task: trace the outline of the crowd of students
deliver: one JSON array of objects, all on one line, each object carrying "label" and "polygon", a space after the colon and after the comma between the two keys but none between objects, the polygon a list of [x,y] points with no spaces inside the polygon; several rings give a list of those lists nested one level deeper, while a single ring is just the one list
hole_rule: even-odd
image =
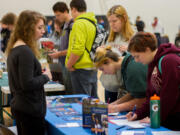
[{"label": "crowd of students", "polygon": [[[161,125],[173,130],[180,130],[179,124],[175,124],[173,120],[180,121],[180,49],[171,43],[158,45],[157,35],[145,32],[135,32],[135,29],[130,24],[126,10],[122,5],[116,5],[109,9],[107,16],[110,28],[107,42],[96,50],[96,54],[94,60],[91,59],[89,54],[96,35],[96,28],[92,22],[97,23],[94,12],[86,12],[87,6],[84,0],[72,0],[70,3],[71,16],[69,12],[68,6],[63,2],[58,2],[54,4],[52,9],[56,18],[55,23],[55,32],[50,34],[53,39],[59,47],[48,56],[54,59],[59,59],[59,66],[62,71],[63,79],[66,90],[66,94],[86,94],[92,97],[97,97],[97,69],[102,71],[101,81],[105,89],[105,101],[111,103],[107,106],[109,112],[131,111],[135,105],[137,106],[137,110],[132,117],[132,112],[127,113],[127,119],[132,120],[141,119],[149,115],[149,103],[150,97],[155,93],[160,96],[161,102]],[[42,72],[41,66],[38,60],[39,54],[37,41],[45,34],[45,17],[40,13],[34,11],[26,10],[21,12],[17,19],[14,19],[16,23],[11,23],[14,25],[11,34],[6,50],[9,84],[12,97],[11,102],[11,112],[16,121],[18,131],[18,135],[39,135],[44,134],[46,128],[45,123],[46,105],[43,85],[53,78],[49,69]],[[159,64],[160,58],[162,62]]]}]

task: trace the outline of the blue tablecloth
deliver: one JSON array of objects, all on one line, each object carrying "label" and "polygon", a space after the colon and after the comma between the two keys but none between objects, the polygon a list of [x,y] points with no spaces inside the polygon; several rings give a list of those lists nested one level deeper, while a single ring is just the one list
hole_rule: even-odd
[{"label": "blue tablecloth", "polygon": [[[1,90],[1,87],[0,90],[0,98],[2,99],[0,99],[2,103],[2,105],[8,105],[9,103],[8,99],[9,100],[10,99],[10,95],[3,94]],[[3,72],[3,76],[4,77],[0,78],[0,87],[4,86],[8,86],[8,76],[7,72]]]},{"label": "blue tablecloth", "polygon": [[[90,129],[81,127],[65,127],[57,128],[56,125],[59,124],[67,123],[67,121],[63,120],[62,117],[59,117],[54,114],[56,113],[52,113],[49,109],[47,109],[46,120],[48,124],[48,131],[49,135],[81,135],[88,135],[92,134]],[[127,129],[127,127],[117,130],[116,129],[118,126],[114,124],[109,123],[108,126],[108,131],[109,135],[116,135],[118,131],[119,132]],[[151,132],[152,131],[164,131],[169,130],[163,127],[161,127],[157,129],[152,129],[149,127],[144,128],[146,129],[137,129],[140,130],[144,130],[146,131],[146,135],[152,135]],[[75,103],[77,104],[71,104],[73,109],[74,109],[78,112],[82,114],[82,106],[83,105]],[[82,97],[86,96],[87,97],[86,95],[69,95],[64,97],[77,97],[82,96]],[[78,123],[82,124],[82,121],[78,121]],[[63,117],[65,117],[64,115]]]},{"label": "blue tablecloth", "polygon": [[0,84],[1,88],[3,86],[8,86],[8,76],[7,72],[4,72],[2,78],[0,78]]},{"label": "blue tablecloth", "polygon": [[4,119],[3,121],[3,107],[4,105],[8,105],[9,104],[8,101],[9,98],[7,98],[11,95],[6,95],[2,94],[1,87],[4,86],[8,86],[8,76],[7,72],[4,72],[2,78],[0,78],[0,123],[3,123]]}]

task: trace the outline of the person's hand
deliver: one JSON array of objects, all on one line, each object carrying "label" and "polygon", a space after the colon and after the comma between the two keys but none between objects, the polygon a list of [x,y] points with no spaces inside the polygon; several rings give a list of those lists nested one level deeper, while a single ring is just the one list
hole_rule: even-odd
[{"label": "person's hand", "polygon": [[108,112],[110,113],[114,113],[119,112],[118,105],[109,104],[108,107]]},{"label": "person's hand", "polygon": [[133,115],[133,112],[128,112],[130,113],[126,114],[126,116],[128,120],[129,121],[133,121],[137,119],[137,114],[135,112]]},{"label": "person's hand", "polygon": [[52,75],[50,71],[51,70],[46,69],[48,70],[46,70],[42,73],[48,76],[51,81],[52,79]]},{"label": "person's hand", "polygon": [[149,125],[150,121],[150,118],[148,117],[143,118],[145,119],[140,120],[140,123],[148,123]]},{"label": "person's hand", "polygon": [[72,68],[66,68],[71,72],[75,71],[75,68],[71,67]]},{"label": "person's hand", "polygon": [[97,47],[96,52],[103,51],[106,46],[104,45],[100,45],[102,46]]},{"label": "person's hand", "polygon": [[103,48],[107,47],[107,46],[103,44],[104,45],[102,45],[97,48]]},{"label": "person's hand", "polygon": [[123,52],[127,51],[128,46],[124,45],[121,45],[119,48],[120,53],[121,52]]},{"label": "person's hand", "polygon": [[59,58],[59,54],[61,53],[56,51],[52,53],[47,54],[50,56],[50,57],[54,59]]}]

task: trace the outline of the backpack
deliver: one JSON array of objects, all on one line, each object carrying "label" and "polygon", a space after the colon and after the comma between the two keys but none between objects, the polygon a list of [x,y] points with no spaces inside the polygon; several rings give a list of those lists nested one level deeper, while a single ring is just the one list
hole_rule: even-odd
[{"label": "backpack", "polygon": [[83,19],[87,20],[93,24],[95,26],[96,30],[96,34],[92,45],[91,50],[88,50],[85,46],[85,49],[89,54],[92,61],[94,61],[96,50],[96,49],[104,43],[106,39],[107,35],[107,33],[104,28],[98,26],[100,25],[96,24],[91,20],[87,18],[82,17],[78,19]]},{"label": "backpack", "polygon": [[[165,55],[163,55],[159,60],[158,64],[158,68],[161,75],[162,73],[161,65],[162,59],[163,59]],[[180,54],[177,53],[177,54],[180,58]]]},{"label": "backpack", "polygon": [[[159,60],[158,64],[158,68],[161,75],[162,73],[161,65],[162,59],[163,59],[165,55],[163,55]],[[180,57],[180,53],[178,54],[179,53],[175,53]],[[180,90],[180,85],[179,88]]]}]

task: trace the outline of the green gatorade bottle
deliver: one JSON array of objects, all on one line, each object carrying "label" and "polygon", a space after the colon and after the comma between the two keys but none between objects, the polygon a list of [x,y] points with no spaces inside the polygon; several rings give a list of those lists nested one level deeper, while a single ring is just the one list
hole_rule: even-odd
[{"label": "green gatorade bottle", "polygon": [[150,117],[151,125],[150,123],[151,127],[152,128],[159,128],[160,126],[160,97],[155,94],[153,94],[155,95],[150,98]]}]

